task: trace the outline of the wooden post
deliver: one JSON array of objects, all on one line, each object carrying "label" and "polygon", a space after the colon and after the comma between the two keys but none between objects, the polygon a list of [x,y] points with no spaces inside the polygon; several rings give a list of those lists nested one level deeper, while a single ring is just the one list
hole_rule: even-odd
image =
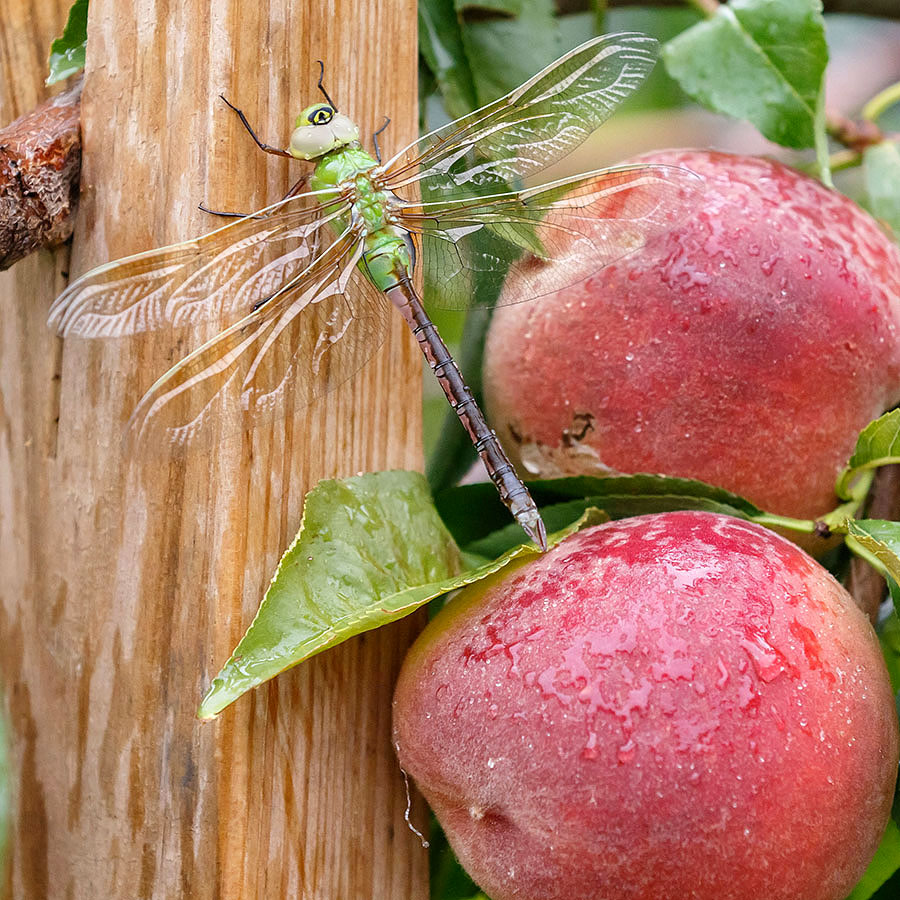
[{"label": "wooden post", "polygon": [[[213,724],[201,724],[193,716],[202,693],[251,619],[277,560],[299,525],[303,493],[319,479],[388,467],[420,467],[419,359],[398,315],[387,341],[364,371],[315,406],[211,452],[135,463],[123,454],[122,428],[148,379],[185,353],[169,336],[105,342],[59,341],[45,328],[46,308],[63,285],[58,258],[44,253],[16,265],[0,282],[0,562],[2,669],[13,736],[15,816],[9,885],[21,900],[109,898],[297,898],[345,900],[404,900],[427,897],[426,853],[405,825],[406,793],[389,744],[390,700],[395,672],[417,624],[412,619],[354,640],[295,669],[237,703]],[[83,111],[83,189],[71,269],[74,275],[101,261],[187,237],[216,225],[195,207],[248,210],[279,198],[303,169],[260,154],[217,95],[223,93],[240,106],[265,140],[284,145],[298,110],[316,100],[317,59],[324,60],[329,93],[369,136],[388,113],[392,123],[382,138],[387,154],[413,137],[415,128],[416,8],[412,0],[314,2],[310,0],[165,0],[150,7],[127,0],[91,0]],[[64,20],[69,1],[0,0],[4,30],[45,18],[53,23],[29,39],[39,61]],[[3,58],[4,122],[37,101],[34,71]]]}]

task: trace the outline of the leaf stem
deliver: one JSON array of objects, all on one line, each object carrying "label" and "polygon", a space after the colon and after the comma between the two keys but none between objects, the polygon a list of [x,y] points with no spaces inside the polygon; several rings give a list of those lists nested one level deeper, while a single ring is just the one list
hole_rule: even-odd
[{"label": "leaf stem", "polygon": [[782,516],[766,512],[751,518],[755,523],[770,527],[777,527],[808,534],[846,531],[846,521],[855,517],[866,500],[874,476],[874,472],[868,471],[859,475],[858,480],[853,484],[852,498],[816,520],[799,519]]},{"label": "leaf stem", "polygon": [[816,159],[818,164],[820,181],[828,188],[833,188],[828,148],[827,117],[825,107],[825,96],[824,73],[823,74],[815,111],[814,136]]},{"label": "leaf stem", "polygon": [[868,492],[871,487],[872,479],[868,478],[865,482],[865,490],[851,500],[840,505],[830,512],[820,518],[820,523],[833,532],[839,532],[846,531],[848,521],[857,517],[859,511],[868,497]]},{"label": "leaf stem", "polygon": [[874,470],[881,466],[900,462],[900,459],[893,457],[881,457],[864,464],[852,467],[847,467],[839,476],[836,483],[835,490],[838,496],[852,503],[860,504],[868,494],[874,478]]},{"label": "leaf stem", "polygon": [[871,120],[855,121],[841,114],[832,111],[827,113],[825,117],[825,124],[828,135],[851,150],[861,152],[868,147],[881,142],[884,138],[883,132]]},{"label": "leaf stem", "polygon": [[829,160],[830,166],[832,173],[856,167],[860,165],[862,161],[862,155],[859,151],[850,149],[845,149],[837,152],[830,155]]},{"label": "leaf stem", "polygon": [[874,123],[888,108],[896,103],[900,102],[900,82],[897,82],[878,93],[865,104],[861,112],[861,116],[863,120]]},{"label": "leaf stem", "polygon": [[777,527],[808,534],[812,534],[816,532],[816,523],[812,520],[808,520],[792,518],[769,513],[764,513],[760,515],[752,517],[752,521],[763,526],[771,528]]}]

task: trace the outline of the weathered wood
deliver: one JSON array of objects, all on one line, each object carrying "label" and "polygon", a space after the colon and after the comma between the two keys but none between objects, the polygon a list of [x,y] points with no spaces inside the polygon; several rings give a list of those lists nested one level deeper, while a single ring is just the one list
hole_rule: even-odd
[{"label": "weathered wood", "polygon": [[[0,277],[0,567],[2,664],[14,737],[16,816],[10,884],[16,898],[341,898],[420,898],[426,896],[426,856],[403,822],[407,796],[388,742],[393,675],[417,623],[409,620],[351,642],[285,674],[204,726],[193,717],[203,691],[252,617],[274,565],[299,524],[303,493],[320,478],[373,469],[420,466],[419,358],[398,316],[385,344],[365,370],[319,404],[205,454],[132,460],[122,452],[122,428],[147,381],[184,352],[164,336],[108,342],[57,341],[44,326],[49,301],[61,290],[60,261],[43,251]],[[224,209],[250,209],[281,196],[303,167],[260,155],[217,94],[239,103],[265,140],[283,144],[298,111],[315,97],[316,59],[324,59],[329,93],[368,135],[390,113],[387,152],[412,137],[415,128],[416,10],[411,2],[167,1],[151,6],[92,0],[83,109],[83,187],[72,265],[75,274],[100,261],[186,237],[214,225],[195,206],[200,200]],[[50,40],[60,29],[69,2],[0,0],[3,119],[10,120],[40,100],[35,79]],[[13,31],[18,21],[32,27],[26,66]]]}]

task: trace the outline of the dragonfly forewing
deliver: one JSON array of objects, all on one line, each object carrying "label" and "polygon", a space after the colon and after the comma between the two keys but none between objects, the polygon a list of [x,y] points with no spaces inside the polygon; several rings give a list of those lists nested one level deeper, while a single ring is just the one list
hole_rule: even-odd
[{"label": "dragonfly forewing", "polygon": [[349,228],[304,272],[257,309],[196,350],[159,379],[145,394],[129,422],[129,442],[139,449],[166,443],[178,450],[247,431],[262,421],[274,421],[311,403],[354,375],[383,342],[390,310],[388,300],[367,281],[357,266],[363,248],[359,233]]},{"label": "dragonfly forewing", "polygon": [[[461,309],[481,305],[505,305],[534,299],[563,288],[584,277],[585,264],[598,269],[643,247],[648,241],[671,228],[689,210],[702,187],[702,179],[687,170],[669,166],[624,166],[491,197],[410,204],[401,210],[400,219],[406,228],[422,235],[426,290],[433,306]],[[509,269],[521,259],[528,276],[517,280],[517,292],[500,292]]]},{"label": "dragonfly forewing", "polygon": [[211,329],[223,329],[246,315],[260,299],[274,292],[309,266],[322,246],[333,240],[329,224],[341,211],[324,215],[314,193],[289,198],[196,239],[134,255],[96,267],[76,280],[52,303],[49,322],[65,337],[112,338],[178,327],[209,324]]},{"label": "dragonfly forewing", "polygon": [[644,34],[625,33],[600,37],[580,45],[505,96],[422,137],[399,152],[385,166],[386,186],[395,191],[415,181],[425,199],[468,197],[483,192],[483,186],[508,184],[511,188],[569,154],[610,117],[617,106],[640,85],[655,64],[659,44]]}]

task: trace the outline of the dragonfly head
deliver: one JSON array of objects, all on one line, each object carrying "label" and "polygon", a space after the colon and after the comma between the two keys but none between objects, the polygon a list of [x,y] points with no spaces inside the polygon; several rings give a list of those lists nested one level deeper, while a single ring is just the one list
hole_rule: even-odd
[{"label": "dragonfly head", "polygon": [[290,137],[289,151],[296,159],[313,160],[333,150],[346,146],[359,140],[359,129],[348,117],[339,113],[328,103],[318,103],[303,110],[297,118],[295,129]]}]

